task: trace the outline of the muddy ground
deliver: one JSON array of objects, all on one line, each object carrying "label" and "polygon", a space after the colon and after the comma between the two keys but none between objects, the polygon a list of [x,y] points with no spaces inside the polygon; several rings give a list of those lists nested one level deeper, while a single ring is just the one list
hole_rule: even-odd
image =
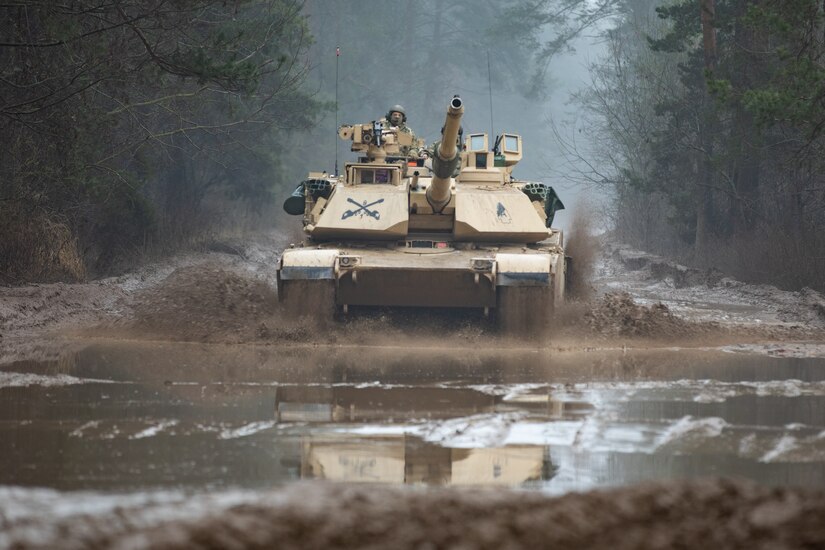
[{"label": "muddy ground", "polygon": [[[534,347],[556,352],[644,348],[713,347],[785,357],[825,357],[825,298],[814,291],[787,292],[765,285],[747,285],[718,273],[696,270],[618,245],[605,244],[580,299],[562,309],[552,335],[540,341],[503,339],[483,317],[445,312],[402,313],[389,311],[360,311],[331,328],[318,329],[310,319],[285,319],[278,307],[273,268],[284,242],[269,235],[241,243],[217,243],[212,251],[187,255],[120,277],[76,285],[51,284],[0,289],[0,366],[21,361],[57,359],[94,341],[196,342],[282,349],[295,347],[367,349],[388,344],[432,348],[448,345],[469,350]],[[104,548],[358,548],[487,548],[578,547],[659,548],[707,546],[725,548],[811,548],[825,545],[821,518],[825,509],[825,493],[794,488],[771,489],[741,482],[708,480],[648,485],[548,498],[542,495],[505,491],[409,490],[299,482],[275,492],[157,492],[109,495],[0,487],[0,547]]]},{"label": "muddy ground", "polygon": [[[82,284],[50,284],[0,288],[0,364],[23,359],[57,356],[68,347],[95,338],[159,340],[277,345],[370,345],[433,342],[443,343],[445,335],[461,345],[500,347],[526,343],[499,337],[491,323],[476,312],[357,311],[333,327],[324,327],[322,336],[310,318],[286,319],[278,307],[274,268],[279,250],[286,244],[276,237],[265,235],[246,243],[218,243],[212,251],[178,257],[124,276]],[[825,297],[810,289],[790,293],[767,285],[748,285],[715,273],[692,269],[618,245],[606,244],[595,264],[594,273],[578,283],[580,298],[566,305],[559,313],[552,334],[528,345],[568,350],[586,347],[751,344],[799,341],[822,341],[825,333]]]},{"label": "muddy ground", "polygon": [[709,480],[690,483],[649,484],[625,489],[566,495],[552,500],[533,494],[492,491],[415,491],[347,485],[301,484],[279,492],[193,497],[170,493],[127,501],[110,496],[91,501],[88,496],[78,495],[75,510],[64,510],[56,520],[44,526],[36,512],[50,506],[48,491],[22,498],[17,513],[9,513],[8,499],[17,497],[6,489],[0,511],[9,515],[0,518],[0,547],[32,548],[95,549],[279,548],[290,549],[425,549],[436,548],[475,549],[544,548],[667,549],[677,548],[754,549],[819,548],[825,546],[825,493],[801,490],[767,489],[740,482]]}]

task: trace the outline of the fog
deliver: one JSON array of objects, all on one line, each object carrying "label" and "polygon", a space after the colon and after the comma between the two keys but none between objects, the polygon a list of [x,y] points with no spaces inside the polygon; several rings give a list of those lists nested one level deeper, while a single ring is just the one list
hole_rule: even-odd
[{"label": "fog", "polygon": [[[567,140],[573,139],[580,116],[570,96],[588,84],[588,65],[603,52],[603,44],[594,32],[577,37],[568,49],[552,57],[539,95],[530,93],[532,73],[537,67],[532,51],[494,33],[499,19],[509,12],[504,8],[489,8],[485,14],[462,20],[468,12],[457,5],[440,22],[435,9],[444,2],[418,2],[410,23],[401,12],[412,3],[391,3],[400,9],[392,9],[381,3],[337,2],[329,6],[316,1],[307,4],[311,34],[316,38],[309,55],[309,82],[317,97],[331,103],[315,128],[307,134],[296,137],[302,147],[288,164],[289,183],[283,187],[287,191],[310,171],[334,171],[337,152],[339,170],[356,156],[349,149],[349,143],[337,138],[337,125],[368,122],[383,117],[392,105],[399,104],[405,108],[410,128],[429,145],[439,139],[449,98],[458,94],[465,101],[464,134],[482,132],[495,135],[505,132],[522,135],[525,156],[513,172],[520,179],[550,183],[555,187],[568,209],[558,214],[556,224],[564,228],[568,224],[572,208],[588,191],[568,176],[570,159],[565,156],[556,134]],[[552,29],[540,29],[536,37],[541,42],[552,38]],[[337,71],[337,109],[335,113]]]}]

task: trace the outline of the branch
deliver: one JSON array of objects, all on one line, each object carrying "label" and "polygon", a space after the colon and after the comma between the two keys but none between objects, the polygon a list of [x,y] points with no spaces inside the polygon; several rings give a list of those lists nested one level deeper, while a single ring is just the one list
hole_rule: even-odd
[{"label": "branch", "polygon": [[120,108],[107,112],[106,115],[111,116],[118,114],[124,111],[139,107],[142,107],[159,104],[169,100],[193,97],[208,89],[208,86],[204,86],[193,92],[183,92],[149,100],[144,102],[128,104],[124,104],[118,101],[122,105]]},{"label": "branch", "polygon": [[[0,47],[19,48],[47,48],[65,45],[88,37],[106,32],[135,22],[142,19],[149,17],[150,13],[145,13],[128,20],[106,27],[90,31],[67,39],[44,43],[31,42],[23,43],[18,43],[0,42]],[[26,7],[24,4],[20,6]]]}]

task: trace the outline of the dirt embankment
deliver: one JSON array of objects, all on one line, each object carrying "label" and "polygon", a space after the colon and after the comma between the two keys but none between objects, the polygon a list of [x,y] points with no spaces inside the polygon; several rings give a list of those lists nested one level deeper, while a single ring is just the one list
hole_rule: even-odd
[{"label": "dirt embankment", "polygon": [[174,503],[123,503],[109,511],[77,512],[53,519],[45,509],[41,514],[9,513],[15,502],[0,503],[0,544],[20,549],[58,547],[66,549],[189,549],[193,548],[378,549],[464,548],[468,549],[541,548],[668,549],[672,548],[761,549],[820,548],[825,546],[825,493],[796,489],[773,489],[732,481],[706,480],[654,484],[546,498],[538,494],[506,491],[417,491],[382,487],[299,483],[277,493],[261,493],[223,505],[215,497],[201,504],[195,496],[178,505],[170,521],[164,509]]}]

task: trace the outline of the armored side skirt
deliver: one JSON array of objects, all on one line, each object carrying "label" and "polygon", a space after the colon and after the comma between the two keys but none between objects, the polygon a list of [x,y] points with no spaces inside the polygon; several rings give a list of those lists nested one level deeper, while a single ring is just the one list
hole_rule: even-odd
[{"label": "armored side skirt", "polygon": [[475,274],[466,269],[462,270],[411,270],[384,268],[344,272],[338,280],[336,299],[338,306],[343,304],[377,306],[382,305],[395,306],[448,307],[495,307],[496,301],[495,287],[490,279],[482,276],[476,278]]}]

